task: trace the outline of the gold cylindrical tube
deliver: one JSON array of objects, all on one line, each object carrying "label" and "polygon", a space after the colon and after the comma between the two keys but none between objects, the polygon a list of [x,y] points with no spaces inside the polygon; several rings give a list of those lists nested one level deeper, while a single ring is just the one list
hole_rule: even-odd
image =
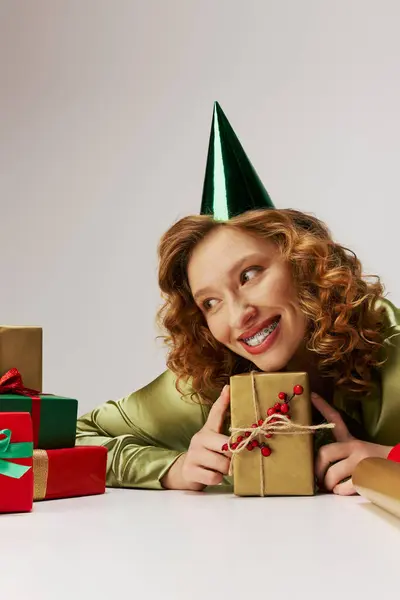
[{"label": "gold cylindrical tube", "polygon": [[356,467],[352,477],[353,484],[356,490],[359,494],[390,513],[400,518],[400,463],[381,458],[371,457],[362,460]]}]

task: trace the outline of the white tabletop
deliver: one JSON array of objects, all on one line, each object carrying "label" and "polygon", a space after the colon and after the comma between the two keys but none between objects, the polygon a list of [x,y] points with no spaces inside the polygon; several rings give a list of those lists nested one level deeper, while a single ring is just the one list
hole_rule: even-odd
[{"label": "white tabletop", "polygon": [[84,600],[114,598],[157,600],[270,599],[382,599],[398,598],[400,591],[400,521],[358,497],[344,498],[330,495],[307,498],[240,498],[222,492],[194,493],[168,491],[108,490],[106,495],[35,503],[33,513],[0,515],[0,588],[2,598],[9,600]]}]

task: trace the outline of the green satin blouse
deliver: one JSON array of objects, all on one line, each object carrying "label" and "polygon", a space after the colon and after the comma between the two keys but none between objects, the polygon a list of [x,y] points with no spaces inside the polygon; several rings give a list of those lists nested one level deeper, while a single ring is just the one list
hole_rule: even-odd
[{"label": "green satin blouse", "polygon": [[[117,401],[108,401],[78,419],[76,445],[102,445],[108,447],[107,485],[111,487],[162,489],[161,479],[177,458],[187,450],[192,436],[201,429],[207,419],[209,407],[181,396],[175,388],[175,376],[168,369],[146,386]],[[387,334],[385,339],[388,349],[388,360],[374,375],[374,390],[370,396],[354,403],[350,395],[337,391],[334,396],[334,405],[353,420],[360,424],[365,433],[364,439],[391,446],[400,442],[400,311],[387,298],[380,301],[385,311]]]}]

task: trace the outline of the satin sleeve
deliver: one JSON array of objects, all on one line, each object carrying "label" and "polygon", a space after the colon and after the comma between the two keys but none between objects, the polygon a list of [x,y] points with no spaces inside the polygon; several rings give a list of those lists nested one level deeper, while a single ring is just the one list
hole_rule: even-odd
[{"label": "satin sleeve", "polygon": [[383,445],[394,445],[399,442],[400,436],[400,310],[385,298],[382,304],[385,308],[386,324],[385,353],[384,351],[385,363],[380,367],[376,382],[375,392],[361,404],[364,424],[372,440]]},{"label": "satin sleeve", "polygon": [[181,454],[187,451],[192,437],[204,425],[208,412],[207,407],[185,395],[184,397],[176,390],[174,376],[170,371],[166,371],[146,386],[117,401],[108,401],[77,419],[76,445],[101,445],[107,447],[108,453],[106,483],[107,487],[118,487],[156,489],[162,489],[161,479]]},{"label": "satin sleeve", "polygon": [[345,413],[351,418],[358,421],[365,432],[364,438],[352,432],[356,437],[379,444],[392,446],[398,443],[400,439],[400,310],[386,298],[382,298],[378,304],[378,308],[382,307],[384,311],[385,334],[384,349],[382,356],[384,360],[383,364],[373,371],[373,388],[368,396],[359,400],[339,390],[335,394],[334,405]]}]

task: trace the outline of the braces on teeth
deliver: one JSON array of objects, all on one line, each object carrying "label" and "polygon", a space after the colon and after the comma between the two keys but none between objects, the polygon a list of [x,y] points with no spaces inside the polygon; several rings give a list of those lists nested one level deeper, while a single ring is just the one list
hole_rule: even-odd
[{"label": "braces on teeth", "polygon": [[248,338],[243,338],[244,342],[248,344],[249,341],[253,342],[257,342],[261,343],[266,337],[272,333],[277,326],[279,321],[280,320],[277,320],[269,326],[265,328],[253,336]]}]

